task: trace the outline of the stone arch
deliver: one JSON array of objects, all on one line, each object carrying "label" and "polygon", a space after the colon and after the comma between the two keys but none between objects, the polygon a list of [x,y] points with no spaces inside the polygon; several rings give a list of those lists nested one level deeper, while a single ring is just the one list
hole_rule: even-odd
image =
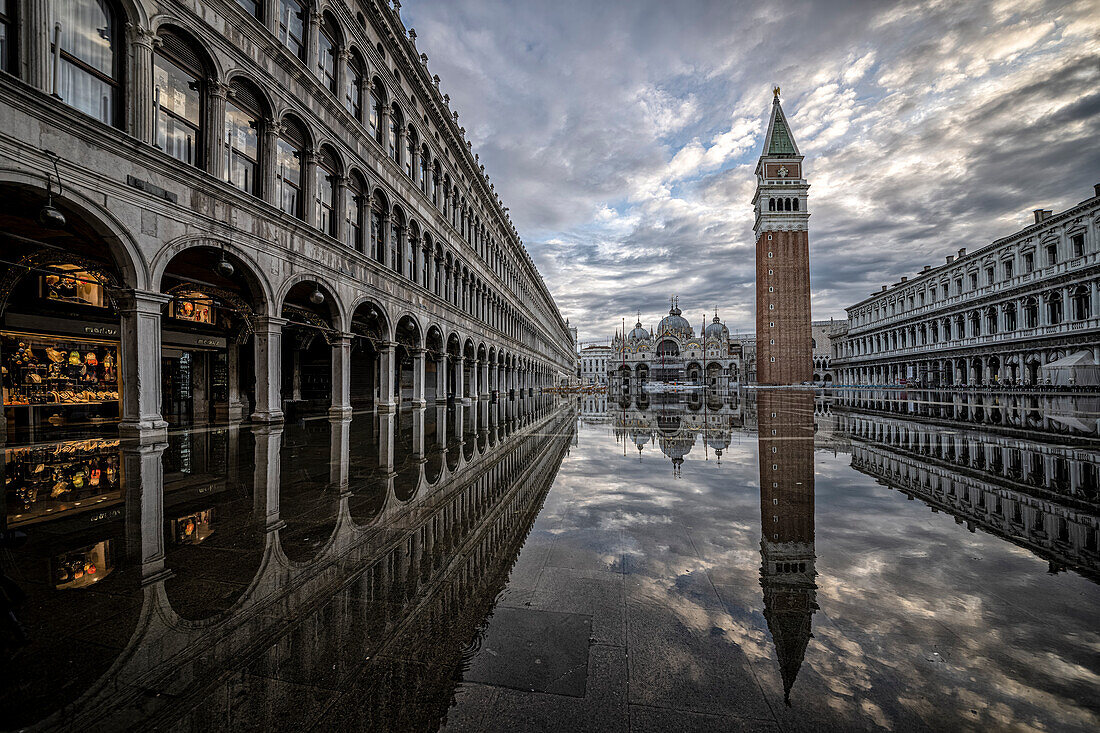
[{"label": "stone arch", "polygon": [[347,332],[347,324],[350,320],[350,314],[346,309],[336,287],[325,278],[311,273],[298,273],[286,278],[280,286],[278,290],[274,301],[281,309],[293,287],[304,282],[312,282],[319,286],[326,296],[328,303],[328,310],[332,319],[331,323],[333,329],[339,332]]},{"label": "stone arch", "polygon": [[150,283],[153,288],[159,288],[168,265],[176,256],[189,249],[202,247],[222,250],[244,266],[242,274],[248,282],[262,298],[261,302],[252,305],[258,315],[271,314],[271,304],[275,301],[275,288],[267,278],[265,269],[260,266],[249,250],[229,241],[203,236],[190,236],[173,240],[160,249],[152,260],[150,267]]},{"label": "stone arch", "polygon": [[[149,289],[150,283],[155,281],[151,276],[145,259],[136,241],[129,231],[111,212],[69,185],[64,185],[61,195],[54,194],[54,205],[64,212],[76,215],[104,242],[126,286],[141,289]],[[0,167],[0,189],[8,186],[24,191],[32,198],[40,198],[42,205],[46,199],[44,180],[41,176],[29,174],[24,171]],[[62,167],[62,179],[66,178]]]},{"label": "stone arch", "polygon": [[[225,65],[214,51],[215,45],[203,36],[202,28],[171,14],[161,14],[154,15],[150,22],[150,30],[158,36],[166,30],[180,35],[183,39],[190,42],[201,57],[206,66],[204,70],[216,82],[221,82],[226,79]],[[220,126],[220,120],[213,123]]]}]

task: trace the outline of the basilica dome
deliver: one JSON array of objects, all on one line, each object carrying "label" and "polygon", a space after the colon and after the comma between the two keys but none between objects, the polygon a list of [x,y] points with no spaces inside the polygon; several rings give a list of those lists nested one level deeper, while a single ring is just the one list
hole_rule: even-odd
[{"label": "basilica dome", "polygon": [[705,332],[705,336],[708,338],[729,338],[729,331],[727,327],[721,323],[716,312],[711,324],[707,325]]},{"label": "basilica dome", "polygon": [[657,335],[663,335],[669,333],[679,333],[689,335],[693,335],[693,329],[687,320],[681,316],[682,311],[678,307],[678,305],[674,302],[667,316],[660,321],[657,330]]},{"label": "basilica dome", "polygon": [[635,325],[635,327],[628,333],[628,338],[634,340],[644,340],[649,338],[650,334],[642,325],[640,319]]}]

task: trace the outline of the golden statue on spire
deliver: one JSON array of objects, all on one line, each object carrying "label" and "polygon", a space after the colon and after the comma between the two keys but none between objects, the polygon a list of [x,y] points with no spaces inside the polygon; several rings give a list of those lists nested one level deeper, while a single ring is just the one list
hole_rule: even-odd
[{"label": "golden statue on spire", "polygon": [[773,93],[775,98],[778,99],[780,95],[780,87],[781,86],[777,85],[773,87]]}]

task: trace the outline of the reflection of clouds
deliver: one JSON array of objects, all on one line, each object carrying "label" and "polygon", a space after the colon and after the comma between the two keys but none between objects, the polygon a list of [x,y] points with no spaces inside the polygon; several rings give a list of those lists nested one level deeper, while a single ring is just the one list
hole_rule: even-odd
[{"label": "reflection of clouds", "polygon": [[[777,714],[797,716],[796,727],[816,720],[838,725],[857,720],[861,726],[904,730],[919,721],[936,728],[1067,730],[1094,728],[1100,721],[1087,705],[1100,687],[1100,632],[1094,627],[1100,588],[1076,574],[1047,575],[1047,563],[1026,550],[984,532],[971,533],[947,514],[938,514],[850,468],[850,456],[820,449],[815,464],[818,610],[789,713],[782,710],[782,685],[765,619],[760,586],[760,514],[755,440],[733,441],[720,466],[703,460],[700,445],[686,457],[681,480],[672,478],[665,457],[639,464],[632,447],[625,456],[606,428],[584,428],[590,451],[568,457],[547,505],[559,491],[564,499],[554,507],[561,527],[621,530],[629,602],[637,610],[671,614],[694,634],[689,651],[727,643],[746,656],[765,691],[780,704]],[[678,672],[698,669],[679,656],[670,662]]]}]

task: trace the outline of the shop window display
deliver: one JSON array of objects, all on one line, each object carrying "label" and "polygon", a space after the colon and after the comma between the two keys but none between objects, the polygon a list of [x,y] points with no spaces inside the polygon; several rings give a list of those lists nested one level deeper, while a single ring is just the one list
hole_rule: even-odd
[{"label": "shop window display", "polygon": [[204,510],[187,515],[171,521],[171,535],[174,542],[179,545],[188,544],[199,544],[214,533],[213,524],[214,508]]},{"label": "shop window display", "polygon": [[59,590],[73,589],[86,587],[100,581],[113,570],[110,540],[105,540],[92,545],[64,553],[53,558],[51,562],[55,588]]},{"label": "shop window display", "polygon": [[[96,423],[117,420],[119,396],[118,343],[7,332],[0,334],[0,353],[2,364],[3,403],[9,418],[17,423],[34,425],[43,422],[56,426],[80,422]],[[21,410],[32,414],[24,419],[16,416]]]},{"label": "shop window display", "polygon": [[215,321],[215,312],[211,299],[205,294],[188,292],[180,295],[171,303],[171,318],[197,323],[213,325]]},{"label": "shop window display", "polygon": [[41,277],[42,289],[40,295],[45,299],[59,302],[102,308],[108,307],[104,289],[95,276],[74,265],[57,265],[51,268],[56,272]]},{"label": "shop window display", "polygon": [[102,508],[103,503],[115,503],[122,498],[119,440],[94,438],[89,440],[45,443],[5,451],[4,483],[7,518],[10,526],[19,526],[55,517],[62,513]]}]

